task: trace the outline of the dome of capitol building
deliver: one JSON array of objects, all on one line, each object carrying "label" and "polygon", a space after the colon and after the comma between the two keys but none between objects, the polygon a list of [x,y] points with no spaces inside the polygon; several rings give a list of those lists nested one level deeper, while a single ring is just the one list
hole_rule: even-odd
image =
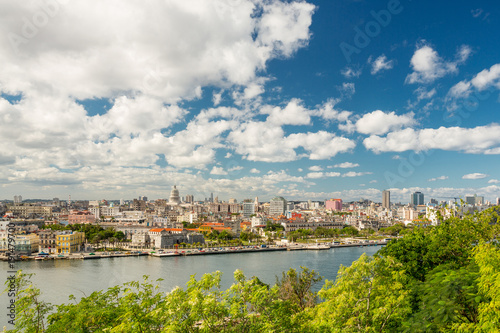
[{"label": "dome of capitol building", "polygon": [[180,200],[179,191],[176,187],[176,185],[174,185],[171,191],[170,197],[169,198],[169,202],[174,203],[180,203]]}]

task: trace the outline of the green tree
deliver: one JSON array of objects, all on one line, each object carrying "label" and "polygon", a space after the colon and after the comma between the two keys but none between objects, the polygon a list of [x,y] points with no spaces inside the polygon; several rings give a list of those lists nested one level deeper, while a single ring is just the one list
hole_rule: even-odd
[{"label": "green tree", "polygon": [[357,236],[359,235],[359,231],[355,228],[351,226],[345,226],[340,232],[340,234],[351,236]]},{"label": "green tree", "polygon": [[217,237],[220,240],[231,240],[233,237],[232,233],[226,230],[222,230]]},{"label": "green tree", "polygon": [[334,283],[328,281],[318,295],[325,300],[312,310],[312,327],[322,332],[371,332],[394,331],[400,326],[402,321],[411,311],[406,286],[408,279],[404,273],[401,265],[391,258],[373,258],[364,254],[349,267],[341,266],[337,279]]},{"label": "green tree", "polygon": [[[474,332],[496,332],[500,331],[500,249],[497,243],[482,243],[474,249],[474,259],[479,268],[479,277],[477,281],[479,292],[483,295],[485,299],[479,306],[478,323],[474,327]],[[494,222],[498,224],[498,217]]]},{"label": "green tree", "polygon": [[419,305],[418,309],[404,325],[407,332],[435,332],[453,331],[453,327],[458,323],[465,324],[474,324],[478,322],[478,306],[485,297],[478,293],[478,288],[477,281],[479,274],[478,266],[473,263],[466,267],[458,267],[453,263],[438,266],[426,275],[425,282],[414,285],[419,295]]},{"label": "green tree", "polygon": [[290,268],[287,272],[283,272],[281,279],[276,278],[276,284],[279,290],[279,298],[282,300],[287,301],[296,306],[295,312],[303,311],[306,308],[316,306],[317,296],[312,290],[315,285],[322,280],[322,277],[318,275],[315,271],[301,266],[301,272],[297,272],[294,268]]}]

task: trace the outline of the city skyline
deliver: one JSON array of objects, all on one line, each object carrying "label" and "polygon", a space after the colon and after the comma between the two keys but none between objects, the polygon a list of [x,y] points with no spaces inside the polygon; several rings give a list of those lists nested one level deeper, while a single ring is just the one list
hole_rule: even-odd
[{"label": "city skyline", "polygon": [[[157,200],[166,200],[166,202],[174,202],[175,204],[184,203],[215,203],[212,192],[210,197],[201,198],[197,198],[190,194],[180,195],[179,191],[176,187],[174,190],[179,195],[178,200],[172,201],[172,192],[168,195],[164,197],[154,198],[149,198],[140,194],[137,198],[85,198],[71,199],[71,195],[66,199],[57,197],[51,198],[23,198],[22,195],[15,195],[13,200],[5,198],[1,199],[0,201],[11,201],[15,204],[30,203],[38,201],[36,200],[59,202],[63,201],[69,203],[77,201],[95,201],[118,202],[122,205],[126,203],[130,203],[136,200],[142,200],[148,202],[153,202]],[[402,205],[425,205],[428,203],[433,203],[454,202],[458,202],[462,199],[465,204],[471,204],[470,200],[474,201],[472,205],[476,204],[475,199],[480,198],[478,203],[483,204],[488,202],[494,205],[499,204],[500,196],[492,200],[484,200],[484,196],[478,196],[476,193],[463,196],[453,197],[440,197],[440,200],[431,197],[424,201],[424,194],[420,192],[415,192],[410,194],[410,199],[406,201],[391,201],[390,196],[390,191],[384,189],[380,200],[375,199],[361,198],[357,200],[347,200],[344,202],[357,202],[367,200],[378,203],[384,208],[389,209],[393,204]],[[268,199],[260,200],[256,196],[254,199],[246,197],[244,198],[220,198],[216,195],[217,202],[224,203],[238,203],[242,204],[249,203],[255,204],[267,202],[271,202],[278,197],[272,197]],[[340,201],[339,210],[343,201],[341,198],[333,199],[333,198],[298,200],[284,198],[288,202],[323,202],[327,207],[329,202]],[[422,195],[422,199],[419,203],[414,201],[414,196],[418,194]]]},{"label": "city skyline", "polygon": [[437,200],[476,194],[493,203],[500,194],[500,128],[498,115],[500,80],[499,44],[492,42],[498,38],[500,9],[492,1],[458,1],[451,4],[408,0],[368,3],[356,1],[276,1],[224,0],[162,3],[152,0],[148,6],[130,2],[100,4],[102,11],[96,12],[94,2],[54,1],[0,4],[0,8],[10,19],[0,21],[0,61],[0,134],[0,175],[3,198],[11,200],[16,194],[26,198],[96,199],[105,198],[168,198],[172,187],[177,184],[181,196],[192,195],[200,201],[214,193],[221,198],[261,198],[268,201],[278,195],[290,200],[323,200],[335,197],[350,202],[363,198],[382,203],[382,190],[390,191],[390,202],[408,202],[411,194],[417,191]]}]

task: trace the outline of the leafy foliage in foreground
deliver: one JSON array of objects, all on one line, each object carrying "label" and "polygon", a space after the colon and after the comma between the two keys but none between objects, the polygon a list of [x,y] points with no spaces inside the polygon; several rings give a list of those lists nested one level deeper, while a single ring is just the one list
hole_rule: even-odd
[{"label": "leafy foliage in foreground", "polygon": [[198,281],[192,276],[185,289],[177,288],[166,294],[159,290],[158,281],[152,283],[146,276],[142,282],[133,282],[96,292],[71,304],[64,304],[56,307],[40,300],[40,291],[31,284],[28,275],[19,274],[16,281],[17,297],[16,327],[10,332],[415,332],[500,332],[500,247],[496,238],[498,234],[498,213],[494,208],[482,213],[445,221],[439,226],[422,229],[416,228],[401,239],[391,242],[373,257],[363,255],[349,267],[341,267],[335,282],[327,281],[319,292],[313,292],[315,284],[322,280],[316,273],[305,268],[300,271],[292,269],[282,274],[273,286],[266,285],[256,277],[248,279],[238,269],[234,275],[235,283],[228,290],[220,290],[221,272],[206,274]]}]

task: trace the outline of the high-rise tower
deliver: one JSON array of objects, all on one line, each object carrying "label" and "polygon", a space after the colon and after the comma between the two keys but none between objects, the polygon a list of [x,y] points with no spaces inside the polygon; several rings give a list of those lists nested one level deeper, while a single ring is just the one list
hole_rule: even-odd
[{"label": "high-rise tower", "polygon": [[382,193],[382,207],[388,209],[390,209],[390,191],[386,190],[385,189]]}]

